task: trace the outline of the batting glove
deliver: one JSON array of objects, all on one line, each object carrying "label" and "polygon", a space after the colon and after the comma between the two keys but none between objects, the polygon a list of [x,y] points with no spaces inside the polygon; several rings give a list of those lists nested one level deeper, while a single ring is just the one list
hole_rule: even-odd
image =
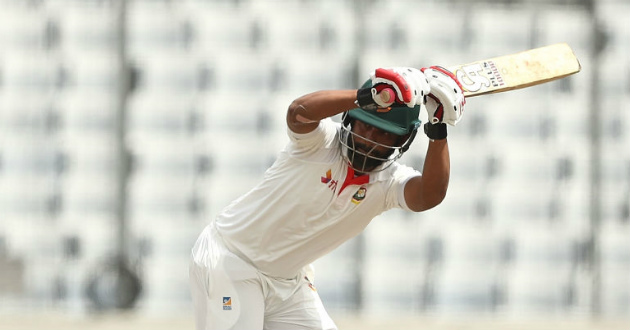
[{"label": "batting glove", "polygon": [[466,104],[462,86],[454,75],[450,71],[438,66],[432,66],[421,70],[429,81],[430,89],[430,93],[428,94],[425,106],[428,115],[428,119],[432,124],[445,123],[454,126],[459,122],[463,113],[465,102]]},{"label": "batting glove", "polygon": [[[372,99],[379,107],[385,108],[390,106],[394,103],[404,104],[411,108],[424,103],[424,98],[430,91],[429,83],[426,76],[418,69],[407,67],[395,67],[393,68],[377,68],[371,75],[372,87],[370,91]],[[391,96],[383,99],[381,92],[385,90],[389,91],[391,88],[394,91],[393,100]]]}]

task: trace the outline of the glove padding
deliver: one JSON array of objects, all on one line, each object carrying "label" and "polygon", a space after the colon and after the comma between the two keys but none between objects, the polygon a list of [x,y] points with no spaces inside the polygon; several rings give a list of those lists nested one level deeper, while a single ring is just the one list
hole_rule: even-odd
[{"label": "glove padding", "polygon": [[432,124],[445,123],[454,126],[459,122],[463,113],[465,102],[465,98],[463,94],[463,88],[457,79],[450,71],[438,66],[431,66],[422,70],[429,82],[430,88],[430,92],[427,98],[425,106],[427,110],[428,119]]},{"label": "glove padding", "polygon": [[[371,75],[372,87],[372,95],[374,102],[383,108],[389,107],[393,102],[405,104],[411,108],[424,103],[425,96],[429,93],[430,89],[429,82],[425,74],[421,71],[417,69],[408,67],[394,67],[392,68],[382,68],[376,69]],[[394,89],[396,98],[395,100],[389,100],[386,102],[381,99],[379,92],[383,89],[381,84],[385,84]],[[377,86],[381,86],[380,90]]]}]

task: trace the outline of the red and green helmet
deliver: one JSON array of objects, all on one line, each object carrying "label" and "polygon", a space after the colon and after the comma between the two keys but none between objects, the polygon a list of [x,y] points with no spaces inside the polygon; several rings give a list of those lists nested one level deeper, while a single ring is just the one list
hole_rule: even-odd
[{"label": "red and green helmet", "polygon": [[[343,156],[354,169],[359,172],[381,171],[387,168],[403,155],[409,148],[414,139],[421,122],[419,118],[420,104],[412,108],[405,105],[394,105],[388,110],[383,109],[379,110],[367,110],[360,108],[355,108],[344,113],[343,118],[343,125],[341,129],[340,143],[342,147],[342,152]],[[389,154],[385,157],[379,156],[374,154],[370,151],[366,153],[355,148],[355,138],[360,138],[367,141],[370,140],[352,132],[352,124],[353,120],[359,120],[369,125],[401,137],[397,146],[383,146],[389,148]],[[371,82],[369,79],[361,88],[367,88],[371,87]]]}]

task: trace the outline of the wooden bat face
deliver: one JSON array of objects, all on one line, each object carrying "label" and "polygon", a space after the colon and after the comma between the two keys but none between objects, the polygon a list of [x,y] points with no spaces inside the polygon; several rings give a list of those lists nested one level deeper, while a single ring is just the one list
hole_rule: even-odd
[{"label": "wooden bat face", "polygon": [[[446,68],[455,75],[462,86],[466,97],[470,97],[513,90],[541,84],[566,77],[581,71],[581,66],[572,49],[565,43],[560,43],[517,53],[450,67]],[[378,95],[384,103],[393,103],[395,99],[395,91],[390,88],[385,88]]]},{"label": "wooden bat face", "polygon": [[572,49],[566,43],[561,43],[516,53],[447,68],[454,73],[464,88],[464,95],[468,97],[500,92],[528,87],[559,79],[576,73],[581,70],[581,66]]}]

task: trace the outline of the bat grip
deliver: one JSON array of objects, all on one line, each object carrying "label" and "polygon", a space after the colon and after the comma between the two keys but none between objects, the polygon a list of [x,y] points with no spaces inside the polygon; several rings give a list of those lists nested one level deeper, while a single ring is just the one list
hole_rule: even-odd
[{"label": "bat grip", "polygon": [[391,88],[387,87],[383,89],[376,96],[380,98],[380,99],[382,103],[387,104],[388,106],[394,103],[395,99],[395,91]]}]

